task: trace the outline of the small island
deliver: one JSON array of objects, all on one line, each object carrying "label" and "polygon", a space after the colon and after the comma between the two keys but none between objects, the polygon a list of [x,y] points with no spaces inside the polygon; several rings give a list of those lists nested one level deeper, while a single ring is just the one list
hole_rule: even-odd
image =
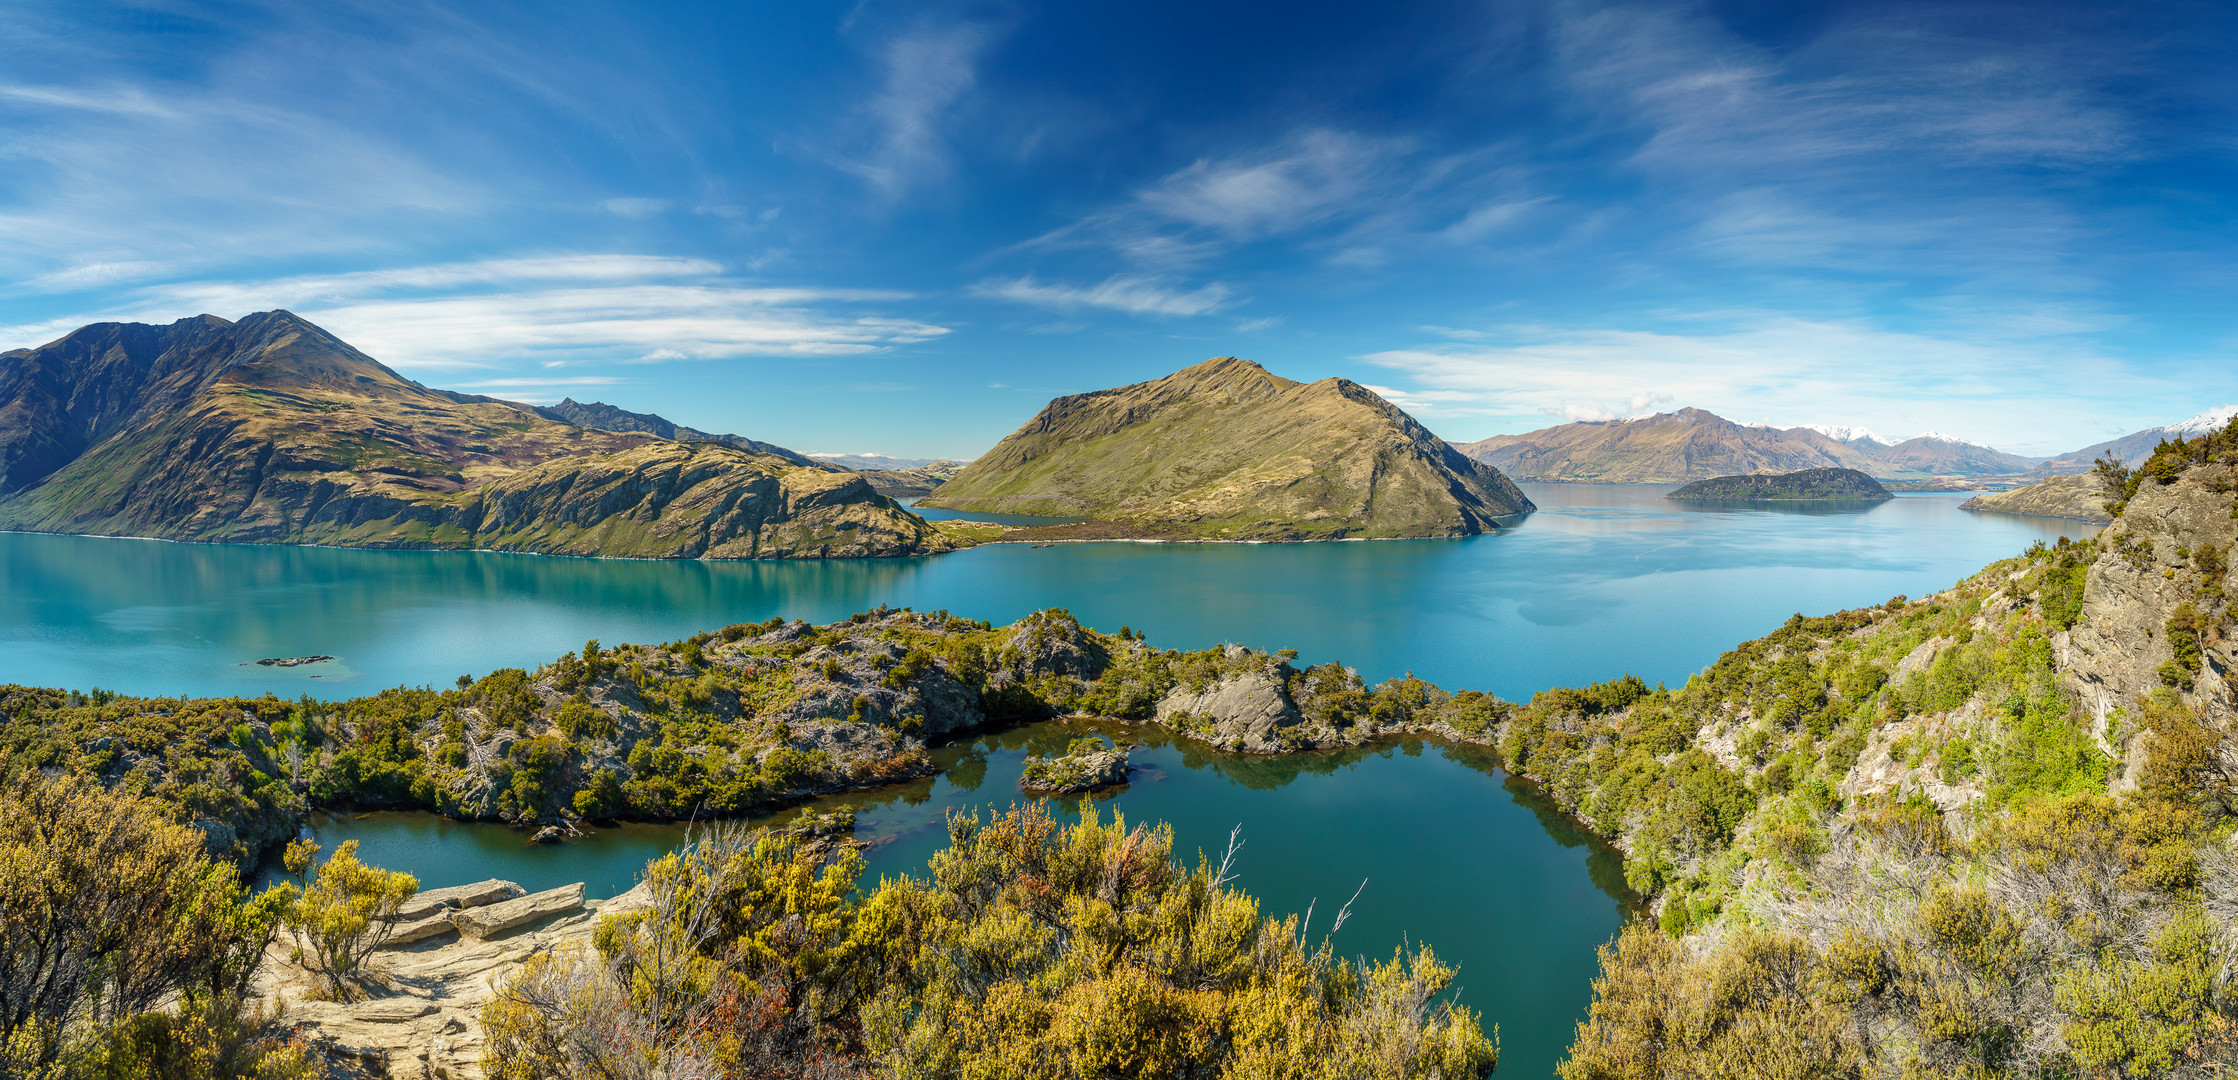
[{"label": "small island", "polygon": [[1895,497],[1871,476],[1857,470],[1842,468],[1817,468],[1785,473],[1716,477],[1688,484],[1669,493],[1665,498],[1683,501],[1882,501]]},{"label": "small island", "polygon": [[1089,736],[1072,740],[1063,755],[1049,758],[1033,756],[1026,760],[1020,780],[1020,788],[1028,794],[1060,795],[1081,794],[1125,783],[1129,770],[1129,749],[1123,746],[1110,746],[1101,737]]}]

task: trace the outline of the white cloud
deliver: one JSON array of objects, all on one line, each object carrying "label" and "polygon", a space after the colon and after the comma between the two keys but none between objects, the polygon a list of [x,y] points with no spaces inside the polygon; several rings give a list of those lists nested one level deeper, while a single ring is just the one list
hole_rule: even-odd
[{"label": "white cloud", "polygon": [[582,255],[445,264],[257,281],[190,282],[144,287],[118,308],[0,329],[0,342],[43,342],[86,322],[111,319],[164,322],[203,312],[232,317],[277,307],[293,310],[384,362],[401,368],[504,367],[517,360],[548,367],[579,360],[618,360],[641,363],[754,355],[845,356],[920,342],[949,333],[945,327],[859,310],[862,305],[907,299],[906,294],[861,290],[750,286],[720,277],[720,264],[700,260],[628,255]]},{"label": "white cloud", "polygon": [[[1966,340],[1887,331],[1864,323],[1755,316],[1727,318],[1725,329],[1687,333],[1640,330],[1508,328],[1477,342],[1438,344],[1366,354],[1361,359],[1405,374],[1425,389],[1454,395],[1438,402],[1448,416],[1505,417],[1504,430],[1524,430],[1517,422],[1535,415],[1567,420],[1605,420],[1682,406],[1700,407],[1727,416],[1782,416],[1781,426],[1827,420],[1884,430],[1943,429],[2011,451],[2050,454],[2082,445],[2102,421],[2108,403],[2091,388],[2117,382],[2130,395],[2172,389],[2101,355],[2041,341]],[[2029,400],[2027,411],[2009,408],[2012,400]]]},{"label": "white cloud", "polygon": [[1229,305],[1233,293],[1225,285],[1214,283],[1191,289],[1169,280],[1127,275],[1115,276],[1097,284],[1082,286],[1041,282],[1030,275],[1013,279],[992,279],[978,283],[972,290],[975,295],[1067,310],[1090,306],[1134,314],[1195,316],[1213,313]]}]

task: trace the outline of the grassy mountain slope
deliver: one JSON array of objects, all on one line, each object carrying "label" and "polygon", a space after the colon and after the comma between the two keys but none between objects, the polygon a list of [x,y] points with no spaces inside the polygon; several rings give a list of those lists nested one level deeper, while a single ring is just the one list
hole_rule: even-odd
[{"label": "grassy mountain slope", "polygon": [[267,312],[232,323],[210,317],[161,327],[92,326],[45,348],[0,356],[1,417],[0,454],[12,453],[11,489],[0,505],[0,528],[208,541],[473,548],[651,557],[754,557],[911,554],[950,546],[923,523],[855,478],[781,458],[722,446],[678,444],[651,435],[600,431],[547,419],[529,406],[421,387],[288,312]]},{"label": "grassy mountain slope", "polygon": [[1334,378],[1303,385],[1233,357],[1223,356],[1155,381],[1053,400],[1039,415],[954,476],[921,505],[974,511],[1092,518],[1109,534],[1269,540],[1461,536],[1494,530],[1496,517],[1534,508],[1502,475],[1460,455],[1389,403],[1357,384]]},{"label": "grassy mountain slope", "polygon": [[1883,500],[1893,497],[1881,485],[1864,473],[1847,469],[1814,469],[1788,473],[1719,477],[1690,483],[1668,494],[1666,498],[1677,500]]}]

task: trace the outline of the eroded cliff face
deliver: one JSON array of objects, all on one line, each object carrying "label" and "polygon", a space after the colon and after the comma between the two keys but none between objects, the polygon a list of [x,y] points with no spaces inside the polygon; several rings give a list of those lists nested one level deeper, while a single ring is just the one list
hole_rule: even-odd
[{"label": "eroded cliff face", "polygon": [[2238,656],[2227,589],[2229,561],[2238,536],[2238,469],[2225,464],[2195,465],[2166,485],[2147,480],[2100,539],[2102,550],[2088,574],[2081,617],[2067,637],[2062,661],[2070,682],[2104,734],[2121,746],[2125,762],[2135,765],[2137,725],[2147,698],[2158,690],[2175,693],[2203,718],[2227,729],[2235,718],[2233,665]]}]

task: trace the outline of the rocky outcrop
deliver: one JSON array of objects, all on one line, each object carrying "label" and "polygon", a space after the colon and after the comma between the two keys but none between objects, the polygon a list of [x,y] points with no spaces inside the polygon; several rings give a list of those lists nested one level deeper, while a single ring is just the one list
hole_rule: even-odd
[{"label": "rocky outcrop", "polygon": [[[2088,572],[2081,615],[2067,641],[2071,683],[2103,729],[2118,710],[2132,720],[2125,730],[2134,731],[2145,698],[2157,690],[2170,690],[2216,724],[2231,724],[2238,649],[2231,617],[2228,568],[2238,536],[2238,466],[2217,464],[2194,466],[2166,485],[2147,481],[2099,538],[2102,550]],[[2188,634],[2198,647],[2197,669],[2178,661],[2177,635]]]},{"label": "rocky outcrop", "polygon": [[[1159,724],[1192,734],[1227,750],[1255,753],[1273,753],[1300,747],[1304,718],[1285,687],[1292,670],[1287,663],[1275,661],[1258,670],[1238,671],[1200,689],[1177,687],[1158,703],[1156,720]],[[1241,646],[1230,646],[1232,659],[1243,659]]]},{"label": "rocky outcrop", "polygon": [[2037,483],[2007,491],[1987,493],[1969,499],[1959,508],[1971,511],[2067,518],[2102,524],[2110,522],[2112,518],[2105,505],[2108,500],[2100,480],[2093,474],[2060,475]]}]

